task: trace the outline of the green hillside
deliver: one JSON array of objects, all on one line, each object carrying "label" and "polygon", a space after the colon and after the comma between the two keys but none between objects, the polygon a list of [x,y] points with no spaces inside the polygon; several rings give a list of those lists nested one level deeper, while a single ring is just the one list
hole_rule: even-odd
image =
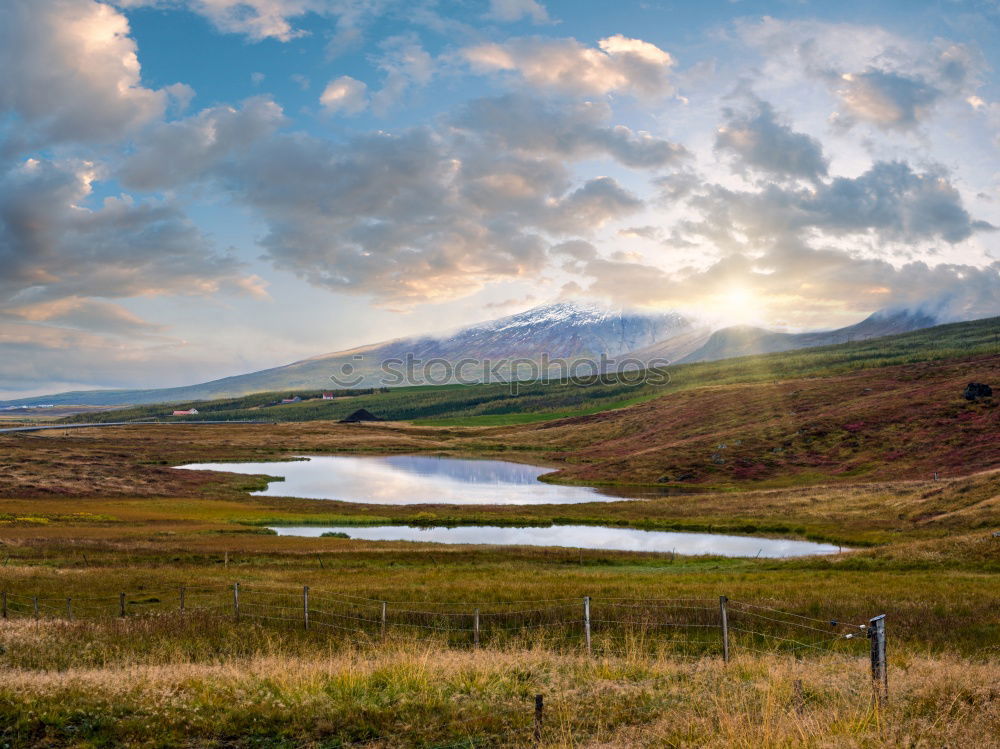
[{"label": "green hillside", "polygon": [[[150,405],[71,417],[63,421],[70,423],[157,419],[216,420],[301,421],[341,419],[361,407],[386,420],[419,420],[430,425],[496,425],[521,423],[586,414],[636,403],[667,393],[710,385],[739,384],[800,377],[826,376],[864,369],[1000,352],[1000,317],[946,325],[872,340],[710,362],[677,365],[651,374],[657,382],[639,382],[636,372],[623,376],[610,375],[585,382],[554,381],[531,383],[476,385],[450,385],[337,391],[337,399],[323,401],[318,391],[260,393],[237,398]],[[174,407],[197,407],[198,416],[171,417]],[[280,404],[280,400],[296,394],[303,399],[298,403]]]}]

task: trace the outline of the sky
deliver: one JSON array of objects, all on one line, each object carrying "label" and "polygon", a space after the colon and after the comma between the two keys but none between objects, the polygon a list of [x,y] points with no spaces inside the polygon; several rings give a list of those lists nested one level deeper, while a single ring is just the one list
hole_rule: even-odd
[{"label": "sky", "polygon": [[580,0],[3,0],[0,9],[0,397],[16,397],[78,388],[182,386],[368,343],[473,323],[559,300],[578,299],[616,306],[678,311],[714,325],[755,324],[791,331],[841,327],[879,310],[918,309],[945,322],[1000,314],[1000,0],[886,0],[882,2]]}]

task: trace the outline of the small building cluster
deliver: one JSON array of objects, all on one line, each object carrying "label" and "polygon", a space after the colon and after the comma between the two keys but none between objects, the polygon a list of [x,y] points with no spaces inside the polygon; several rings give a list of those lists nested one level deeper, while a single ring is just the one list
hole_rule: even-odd
[{"label": "small building cluster", "polygon": [[196,415],[199,413],[197,409],[193,408],[185,410],[174,410],[172,414],[174,416],[179,416]]}]

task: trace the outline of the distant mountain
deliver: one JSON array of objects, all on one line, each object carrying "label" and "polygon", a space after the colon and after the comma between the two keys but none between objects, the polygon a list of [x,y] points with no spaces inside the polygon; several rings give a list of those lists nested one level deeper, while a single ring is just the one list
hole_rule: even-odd
[{"label": "distant mountain", "polygon": [[[647,348],[695,330],[692,322],[676,312],[652,313],[608,309],[597,305],[566,302],[541,306],[521,313],[473,325],[445,335],[407,338],[326,354],[274,368],[189,386],[146,390],[81,391],[7,402],[12,405],[31,403],[90,405],[132,405],[213,399],[257,392],[395,385],[451,382],[447,369],[466,359],[487,362],[493,376],[505,379],[512,373],[498,362],[520,359],[538,362],[543,356],[570,361],[599,360],[602,355],[612,358]],[[408,358],[416,363],[415,372],[418,382],[386,380],[381,364],[392,359],[402,362],[392,368],[402,375]],[[481,379],[482,364],[465,364],[461,375],[473,381]],[[425,372],[421,363],[435,360],[439,363]],[[552,368],[548,374],[559,375],[559,369]]]},{"label": "distant mountain", "polygon": [[[675,312],[653,313],[610,309],[590,304],[557,302],[491,321],[475,324],[444,335],[404,338],[310,358],[282,366],[189,386],[143,390],[110,390],[82,391],[0,402],[0,407],[42,403],[54,405],[103,406],[190,402],[270,391],[325,390],[455,382],[454,368],[465,360],[461,373],[465,381],[482,381],[486,366],[491,380],[515,378],[503,361],[522,360],[539,363],[544,356],[568,362],[599,361],[602,355],[619,362],[626,358],[645,364],[653,362],[690,363],[856,341],[931,327],[938,322],[929,315],[917,312],[877,312],[856,325],[829,331],[792,334],[742,326],[713,331]],[[414,362],[413,377],[403,378],[407,360]],[[566,374],[564,369],[551,367],[548,376]],[[589,364],[574,371],[579,374],[592,374]],[[388,378],[382,364],[395,360]],[[529,370],[521,367],[517,376],[524,378]],[[432,360],[438,363],[428,369],[422,365]]]},{"label": "distant mountain", "polygon": [[738,326],[725,328],[712,333],[702,345],[679,359],[677,363],[703,362],[750,355],[770,353],[863,340],[912,331],[936,325],[938,321],[925,313],[908,311],[883,311],[873,314],[858,324],[834,330],[794,334],[777,332],[750,326]]}]

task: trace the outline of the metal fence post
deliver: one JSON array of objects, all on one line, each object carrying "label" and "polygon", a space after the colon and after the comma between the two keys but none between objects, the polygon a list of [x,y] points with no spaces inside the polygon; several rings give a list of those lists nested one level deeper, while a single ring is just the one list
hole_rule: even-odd
[{"label": "metal fence post", "polygon": [[729,629],[728,624],[728,610],[727,608],[728,600],[727,596],[722,595],[719,600],[720,610],[720,622],[723,650],[723,655],[724,663],[728,663],[730,659]]},{"label": "metal fence post", "polygon": [[382,639],[385,639],[387,631],[387,603],[383,600],[381,607],[381,635]]},{"label": "metal fence post", "polygon": [[303,615],[304,629],[309,630],[309,586],[303,586]]},{"label": "metal fence post", "polygon": [[888,679],[887,672],[885,614],[870,619],[868,633],[870,644],[871,672],[874,696],[876,703],[880,704],[888,698]]},{"label": "metal fence post", "polygon": [[588,655],[592,655],[591,636],[591,627],[590,610],[591,596],[584,596],[583,601],[583,605],[584,619],[583,619],[586,648]]}]

